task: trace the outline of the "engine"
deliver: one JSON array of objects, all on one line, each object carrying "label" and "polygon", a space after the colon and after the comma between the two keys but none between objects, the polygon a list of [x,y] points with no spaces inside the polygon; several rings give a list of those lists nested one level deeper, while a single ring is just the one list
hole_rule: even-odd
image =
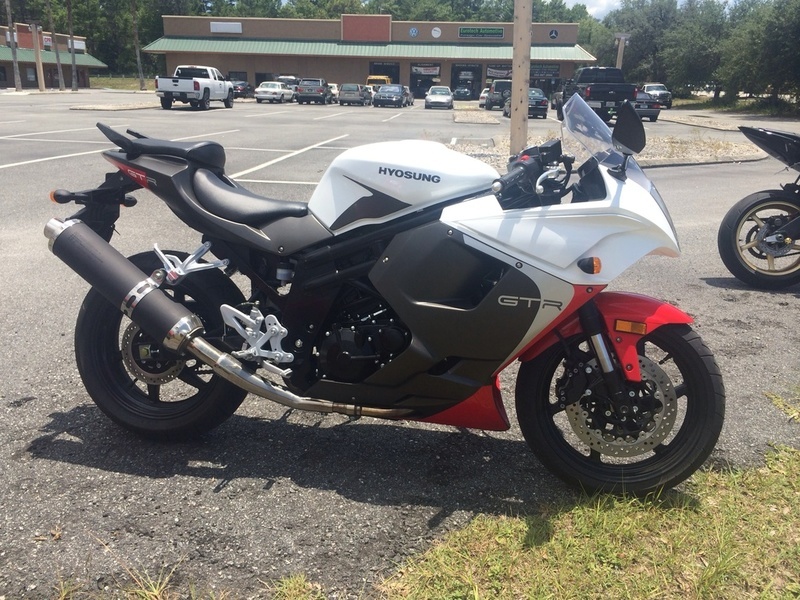
[{"label": "engine", "polygon": [[319,375],[332,380],[350,383],[361,381],[390,361],[407,347],[410,340],[410,333],[391,310],[380,299],[353,288],[344,296],[339,304],[340,308],[334,320],[325,328],[322,339],[317,348]]}]

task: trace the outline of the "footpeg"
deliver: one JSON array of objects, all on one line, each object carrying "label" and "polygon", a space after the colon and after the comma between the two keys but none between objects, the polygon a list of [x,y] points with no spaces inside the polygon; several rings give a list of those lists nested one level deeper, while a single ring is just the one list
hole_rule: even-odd
[{"label": "footpeg", "polygon": [[157,244],[154,245],[154,250],[164,266],[166,282],[172,286],[176,285],[192,272],[210,269],[226,267],[229,263],[228,259],[206,262],[199,262],[202,257],[211,249],[211,242],[205,242],[199,248],[182,262],[177,256],[164,254],[159,248]]},{"label": "footpeg", "polygon": [[[248,360],[266,360],[277,364],[290,362],[294,360],[294,354],[282,351],[281,343],[288,333],[273,314],[265,316],[254,306],[248,315],[229,305],[221,305],[220,310],[224,323],[235,330],[245,340],[244,349],[230,353],[237,358]],[[268,363],[262,363],[263,367],[282,376],[287,376],[291,372],[278,369]],[[263,347],[269,342],[269,350]]]}]

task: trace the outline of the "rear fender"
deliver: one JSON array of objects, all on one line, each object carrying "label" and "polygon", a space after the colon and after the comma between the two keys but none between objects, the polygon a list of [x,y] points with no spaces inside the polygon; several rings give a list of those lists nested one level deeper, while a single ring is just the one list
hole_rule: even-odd
[{"label": "rear fender", "polygon": [[[638,360],[637,344],[644,336],[663,325],[674,324],[689,324],[694,321],[689,315],[672,305],[647,296],[624,292],[602,292],[593,299],[604,321],[612,347],[619,360],[626,378],[631,381],[641,381],[641,373]],[[520,356],[520,361],[524,362],[534,359],[554,344],[559,343],[561,339],[580,334],[582,330],[577,313],[575,313],[551,333],[534,346]],[[635,333],[621,330],[626,323],[644,324],[644,333]]]}]

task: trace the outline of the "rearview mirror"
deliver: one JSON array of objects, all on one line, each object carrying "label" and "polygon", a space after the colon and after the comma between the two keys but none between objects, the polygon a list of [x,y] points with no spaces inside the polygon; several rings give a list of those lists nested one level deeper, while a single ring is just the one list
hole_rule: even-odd
[{"label": "rearview mirror", "polygon": [[643,150],[646,145],[646,135],[641,119],[630,101],[625,101],[620,107],[616,115],[616,120],[613,131],[612,139],[615,149],[626,155],[638,154]]}]

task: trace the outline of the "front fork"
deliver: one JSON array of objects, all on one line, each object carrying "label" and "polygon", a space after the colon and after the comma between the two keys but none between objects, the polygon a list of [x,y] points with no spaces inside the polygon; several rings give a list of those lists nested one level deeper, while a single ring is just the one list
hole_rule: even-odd
[{"label": "front fork", "polygon": [[588,339],[589,344],[598,363],[603,380],[610,395],[614,401],[621,401],[625,396],[625,382],[615,363],[604,334],[606,328],[602,315],[594,302],[588,302],[579,309],[578,314],[581,326]]}]

